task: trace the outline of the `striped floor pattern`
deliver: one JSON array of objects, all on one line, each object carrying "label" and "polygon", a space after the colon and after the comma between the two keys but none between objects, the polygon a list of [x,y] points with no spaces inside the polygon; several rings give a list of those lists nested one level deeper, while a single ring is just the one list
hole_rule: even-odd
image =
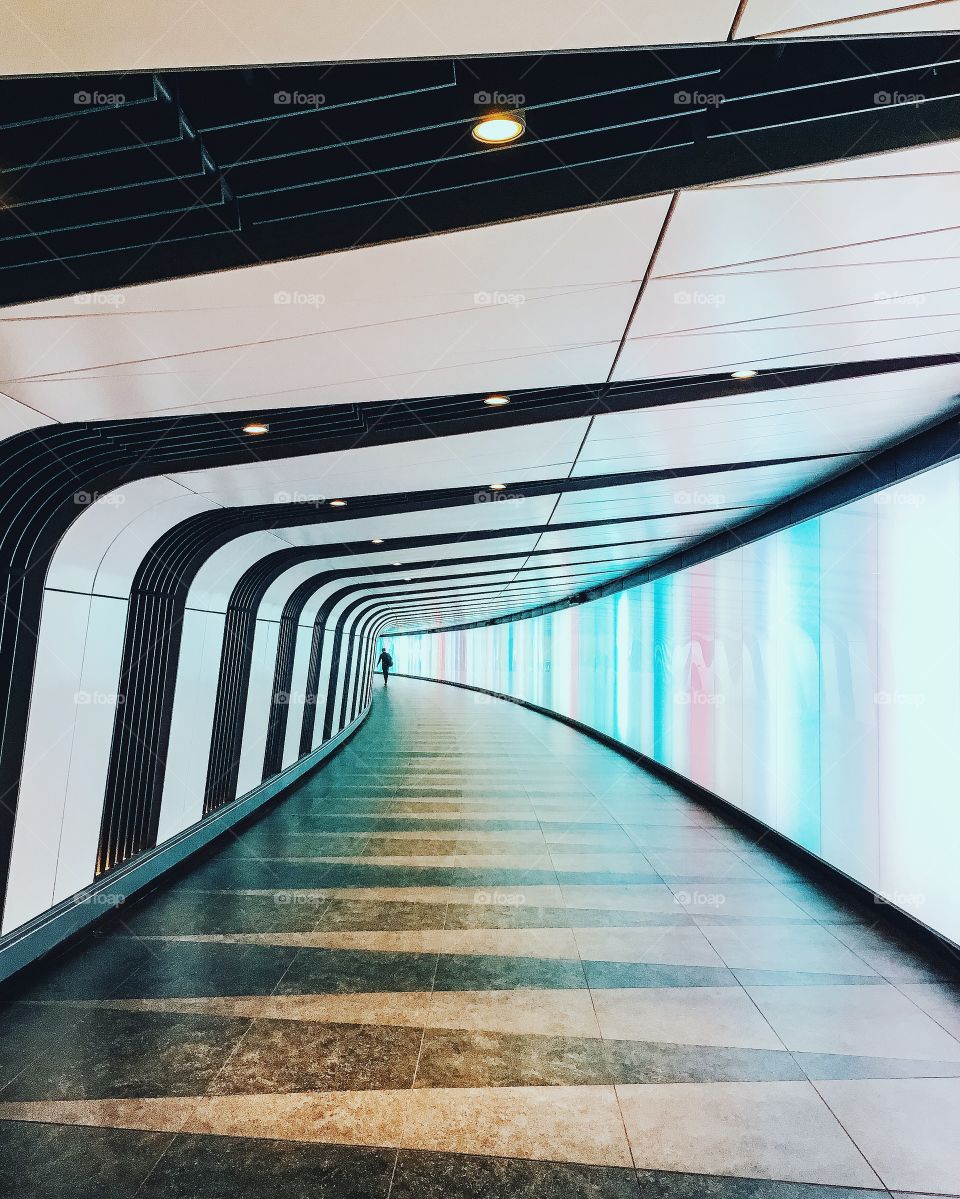
[{"label": "striped floor pattern", "polygon": [[914,1193],[960,1195],[960,992],[954,979],[898,941],[877,916],[819,888],[745,835],[617,755],[566,727],[516,706],[439,685],[396,679],[376,692],[373,714],[350,745],[274,810],[164,890],[125,910],[9,1000],[0,1015],[0,1192],[41,1197],[301,1196],[358,1199],[687,1197],[807,1199]]}]

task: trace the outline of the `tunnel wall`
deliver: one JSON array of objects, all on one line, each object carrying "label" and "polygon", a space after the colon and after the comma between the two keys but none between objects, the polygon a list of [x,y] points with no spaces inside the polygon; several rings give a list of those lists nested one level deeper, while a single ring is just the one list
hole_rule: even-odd
[{"label": "tunnel wall", "polygon": [[743,809],[953,941],[960,941],[960,893],[955,882],[960,810],[960,464],[953,462],[724,555],[651,583],[560,612],[488,627],[396,638],[389,642],[399,671],[480,686],[519,697],[587,724],[646,754]]}]

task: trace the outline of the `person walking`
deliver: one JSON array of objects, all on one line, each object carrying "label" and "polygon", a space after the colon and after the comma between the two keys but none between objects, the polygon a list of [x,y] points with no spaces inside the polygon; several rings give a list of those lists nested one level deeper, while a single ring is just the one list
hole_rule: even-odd
[{"label": "person walking", "polygon": [[392,657],[385,647],[383,648],[377,661],[377,666],[382,669],[384,683],[387,687],[389,670],[393,665],[393,661]]}]

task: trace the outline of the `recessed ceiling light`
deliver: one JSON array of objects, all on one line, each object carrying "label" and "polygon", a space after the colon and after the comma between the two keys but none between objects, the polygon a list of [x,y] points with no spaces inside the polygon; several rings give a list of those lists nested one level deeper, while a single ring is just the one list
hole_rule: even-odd
[{"label": "recessed ceiling light", "polygon": [[394,562],[391,564],[395,567],[399,567],[403,564],[399,562]]},{"label": "recessed ceiling light", "polygon": [[503,483],[493,483],[489,485],[489,489],[493,491],[500,491],[506,489],[507,485]]},{"label": "recessed ceiling light", "polygon": [[518,114],[512,113],[494,113],[484,117],[475,124],[472,129],[472,135],[474,139],[486,145],[503,145],[515,141],[521,137],[525,131],[525,124]]},{"label": "recessed ceiling light", "polygon": [[501,407],[509,405],[510,399],[506,395],[498,394],[486,396],[483,402],[486,406],[493,407]]},{"label": "recessed ceiling light", "polygon": [[758,372],[754,369],[743,369],[732,372],[731,376],[732,378],[742,380],[754,378]]},{"label": "recessed ceiling light", "polygon": [[243,432],[249,435],[262,435],[269,432],[269,425],[262,422],[250,422],[243,426]]},{"label": "recessed ceiling light", "polygon": [[330,506],[340,508],[346,506],[346,501],[342,499],[334,499],[330,501]]},{"label": "recessed ceiling light", "polygon": [[373,539],[372,540],[372,544],[378,545],[383,544],[383,539],[381,538],[375,538]]}]

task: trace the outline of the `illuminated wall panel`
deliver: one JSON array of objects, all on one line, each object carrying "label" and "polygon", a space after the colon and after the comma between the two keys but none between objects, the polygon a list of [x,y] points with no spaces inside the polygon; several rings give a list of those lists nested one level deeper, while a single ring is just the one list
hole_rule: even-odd
[{"label": "illuminated wall panel", "polygon": [[553,614],[483,629],[395,638],[392,649],[399,671],[469,683],[517,696],[584,722],[630,744],[741,807],[946,935],[960,942],[960,890],[954,884],[960,821],[960,464],[954,462],[728,554],[633,590]]}]

